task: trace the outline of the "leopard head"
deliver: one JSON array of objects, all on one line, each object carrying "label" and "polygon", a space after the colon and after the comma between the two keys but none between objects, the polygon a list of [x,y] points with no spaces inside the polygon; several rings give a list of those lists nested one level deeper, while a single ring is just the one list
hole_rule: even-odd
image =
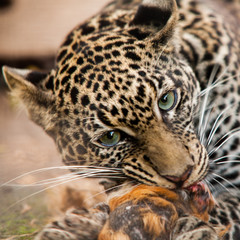
[{"label": "leopard head", "polygon": [[139,6],[135,5],[130,9],[125,8],[126,0],[117,10],[111,3],[102,12],[76,28],[69,34],[59,51],[56,66],[49,74],[45,74],[28,70],[20,70],[7,67],[3,69],[5,78],[13,94],[23,101],[28,111],[30,118],[44,129],[54,140],[65,164],[105,167],[119,169],[126,179],[133,179],[139,182],[168,188],[187,187],[200,180],[205,176],[208,169],[208,157],[205,149],[198,139],[194,129],[193,120],[197,106],[199,90],[199,86],[193,71],[179,54],[178,23],[178,10],[175,0],[144,0]]}]

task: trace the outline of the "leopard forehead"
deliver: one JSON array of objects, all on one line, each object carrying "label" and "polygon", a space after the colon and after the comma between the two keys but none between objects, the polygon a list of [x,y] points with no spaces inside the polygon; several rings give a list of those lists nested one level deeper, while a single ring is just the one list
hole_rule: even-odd
[{"label": "leopard forehead", "polygon": [[[88,116],[97,109],[108,112],[109,116],[121,115],[121,119],[115,125],[122,123],[127,116],[131,112],[140,119],[136,123],[143,123],[145,119],[153,118],[153,109],[156,109],[156,104],[161,95],[168,91],[177,89],[183,100],[187,97],[189,104],[195,103],[198,90],[198,86],[192,71],[186,63],[178,59],[172,51],[172,46],[162,48],[161,54],[146,43],[145,44],[132,36],[126,36],[126,33],[117,33],[94,34],[94,37],[82,38],[80,42],[78,41],[73,42],[69,45],[64,45],[60,51],[58,57],[58,70],[54,79],[54,89],[57,99],[59,107],[68,114],[73,114],[80,111],[84,115]],[[129,119],[128,126],[133,125],[133,120]]]}]

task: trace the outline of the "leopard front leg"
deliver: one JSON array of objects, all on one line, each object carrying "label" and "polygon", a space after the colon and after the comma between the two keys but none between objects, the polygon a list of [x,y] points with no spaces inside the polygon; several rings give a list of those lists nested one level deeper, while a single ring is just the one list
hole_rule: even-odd
[{"label": "leopard front leg", "polygon": [[97,240],[100,231],[108,218],[109,212],[109,207],[104,203],[100,203],[96,207],[89,210],[85,209],[76,209],[67,211],[65,215],[62,219],[53,222],[47,225],[39,234],[35,239],[36,240],[83,240],[89,239],[93,240]]}]

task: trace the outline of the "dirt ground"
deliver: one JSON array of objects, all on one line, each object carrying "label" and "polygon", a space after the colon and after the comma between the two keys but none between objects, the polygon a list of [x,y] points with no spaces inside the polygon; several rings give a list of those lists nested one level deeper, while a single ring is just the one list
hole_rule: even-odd
[{"label": "dirt ground", "polygon": [[[27,234],[37,231],[40,227],[46,223],[49,215],[48,208],[49,204],[46,201],[46,196],[53,195],[58,196],[59,192],[58,188],[53,188],[51,195],[48,190],[42,193],[34,194],[49,186],[43,184],[39,187],[29,185],[68,173],[67,171],[59,170],[45,170],[41,172],[36,172],[36,170],[62,166],[61,159],[52,140],[37,126],[28,119],[24,108],[12,101],[7,93],[7,91],[2,82],[0,84],[0,239],[33,239]],[[91,0],[87,1],[83,0],[58,1],[56,7],[56,1],[50,0],[37,1],[27,0],[12,1],[7,1],[13,3],[13,7],[6,9],[0,9],[0,65],[16,59],[21,63],[21,59],[32,58],[36,59],[54,54],[66,34],[76,25],[96,12],[108,1]],[[95,181],[84,180],[75,184],[84,192],[90,189],[101,191]],[[94,202],[92,197],[87,198],[90,203]]]},{"label": "dirt ground", "polygon": [[[0,98],[1,103],[0,106],[0,168],[0,179],[1,183],[8,181],[22,174],[41,168],[61,165],[60,157],[52,140],[43,132],[41,128],[37,126],[28,119],[25,110],[19,106],[11,104],[11,100],[7,93],[2,92]],[[30,175],[23,177],[15,182],[24,183],[32,182],[35,177]],[[49,172],[49,175],[55,174]]]}]

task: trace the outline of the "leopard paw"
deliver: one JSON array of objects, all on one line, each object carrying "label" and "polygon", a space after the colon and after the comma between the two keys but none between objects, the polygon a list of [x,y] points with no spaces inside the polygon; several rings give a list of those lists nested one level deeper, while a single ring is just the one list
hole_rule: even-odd
[{"label": "leopard paw", "polygon": [[83,240],[88,239],[97,240],[98,235],[102,228],[108,218],[109,212],[109,208],[107,204],[101,203],[94,208],[89,210],[83,209],[76,209],[66,212],[65,216],[59,220],[51,223],[46,226],[35,239],[36,240]]},{"label": "leopard paw", "polygon": [[172,233],[172,238],[170,239],[179,240],[221,240],[221,239],[215,230],[207,223],[193,216],[185,216],[187,217],[182,217],[177,220],[176,224]]}]

